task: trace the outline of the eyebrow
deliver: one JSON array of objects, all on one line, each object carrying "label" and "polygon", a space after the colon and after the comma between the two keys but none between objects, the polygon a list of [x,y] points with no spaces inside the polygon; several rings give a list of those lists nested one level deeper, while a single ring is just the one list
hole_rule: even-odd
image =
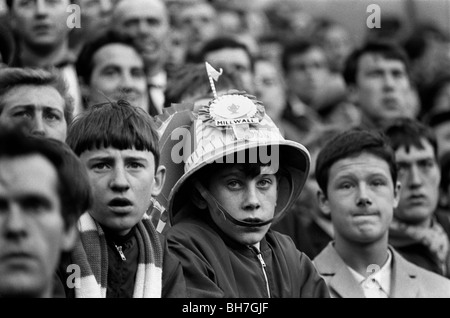
[{"label": "eyebrow", "polygon": [[34,110],[37,108],[41,108],[45,111],[51,110],[52,111],[57,111],[62,113],[62,111],[57,108],[50,106],[44,105],[28,104],[16,104],[18,105],[14,105],[10,108],[8,109],[12,110],[18,108],[22,108],[28,110]]}]

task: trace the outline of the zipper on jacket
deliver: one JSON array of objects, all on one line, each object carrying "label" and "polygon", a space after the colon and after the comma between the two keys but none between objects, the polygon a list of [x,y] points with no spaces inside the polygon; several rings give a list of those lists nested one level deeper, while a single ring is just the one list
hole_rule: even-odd
[{"label": "zipper on jacket", "polygon": [[261,265],[263,273],[265,280],[268,297],[271,298],[270,288],[266,271],[266,264],[259,249],[253,246],[250,248],[255,251],[257,257]]},{"label": "zipper on jacket", "polygon": [[122,250],[122,246],[119,246],[115,244],[115,246],[120,256],[123,261],[126,261],[126,258]]}]

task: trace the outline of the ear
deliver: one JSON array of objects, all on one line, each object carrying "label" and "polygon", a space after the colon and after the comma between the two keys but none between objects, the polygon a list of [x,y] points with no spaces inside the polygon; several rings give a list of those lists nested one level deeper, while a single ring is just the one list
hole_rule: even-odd
[{"label": "ear", "polygon": [[319,191],[318,189],[317,194],[318,205],[321,211],[326,215],[330,215],[331,213],[331,209],[329,205],[329,202],[325,194],[320,190]]},{"label": "ear", "polygon": [[79,234],[77,227],[77,222],[72,222],[74,223],[67,228],[64,226],[62,237],[61,248],[64,252],[68,252],[74,248],[72,247],[74,247]]},{"label": "ear", "polygon": [[157,169],[154,176],[154,181],[151,193],[151,195],[155,197],[159,195],[161,192],[163,188],[165,181],[166,174],[166,170],[165,166],[161,165],[157,168]]},{"label": "ear", "polygon": [[398,180],[394,188],[394,209],[397,208],[398,205],[400,200],[401,188],[401,182],[399,181]]},{"label": "ear", "polygon": [[348,86],[347,91],[348,100],[353,104],[357,104],[358,100],[358,90],[354,83]]}]

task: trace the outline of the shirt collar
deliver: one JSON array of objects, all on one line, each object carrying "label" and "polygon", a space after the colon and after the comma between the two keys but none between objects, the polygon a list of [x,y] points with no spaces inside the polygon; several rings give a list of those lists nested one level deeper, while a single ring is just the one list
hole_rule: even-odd
[{"label": "shirt collar", "polygon": [[[384,264],[380,269],[367,277],[365,277],[351,268],[352,267],[347,266],[350,271],[358,283],[362,288],[366,297],[370,294],[370,288],[373,284],[377,284],[379,287],[379,297],[389,297],[390,291],[390,287],[392,267],[392,255],[390,251],[391,250],[387,250],[388,254],[388,258]],[[368,268],[368,273],[370,270]]]}]

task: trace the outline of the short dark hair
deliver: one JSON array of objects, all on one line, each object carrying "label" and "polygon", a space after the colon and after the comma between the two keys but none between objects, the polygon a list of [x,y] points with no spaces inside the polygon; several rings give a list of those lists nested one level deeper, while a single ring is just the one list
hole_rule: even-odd
[{"label": "short dark hair", "polygon": [[153,153],[155,161],[155,171],[158,166],[160,156],[157,131],[155,129],[154,122],[150,114],[140,107],[133,106],[128,102],[124,100],[120,100],[116,102],[108,102],[90,106],[87,110],[77,116],[70,125],[68,130],[67,143],[78,156],[87,150],[95,149],[99,149],[103,147],[113,147],[120,150],[131,149],[133,148],[140,151],[146,150]]},{"label": "short dark hair", "polygon": [[96,52],[105,46],[112,44],[122,44],[128,46],[132,48],[141,56],[138,49],[131,38],[124,35],[122,35],[110,30],[102,33],[84,44],[82,49],[79,54],[75,65],[76,67],[77,75],[83,80],[85,84],[89,85],[90,83],[92,72],[95,66],[93,63],[93,58]]},{"label": "short dark hair", "polygon": [[0,73],[0,114],[4,107],[3,96],[16,87],[26,85],[54,87],[64,100],[65,104],[64,111],[64,116],[68,125],[72,121],[74,108],[73,99],[69,93],[68,86],[61,74],[54,70],[50,70],[16,67],[9,67],[1,69]]},{"label": "short dark hair", "polygon": [[207,54],[211,52],[229,48],[234,49],[241,49],[246,52],[250,60],[251,64],[251,70],[254,71],[254,57],[247,45],[241,41],[231,36],[220,36],[211,39],[204,44],[198,53],[192,56],[188,56],[186,62],[191,63],[203,63]]},{"label": "short dark hair", "polygon": [[386,137],[382,132],[374,130],[367,130],[359,128],[352,128],[342,132],[330,139],[320,151],[317,158],[315,171],[316,179],[323,193],[326,195],[329,178],[329,174],[331,166],[338,161],[347,158],[355,157],[363,153],[371,154],[385,161],[388,164],[394,186],[397,181],[397,172],[395,158],[395,153]]},{"label": "short dark hair", "polygon": [[425,149],[421,139],[427,140],[431,144],[436,160],[438,157],[438,146],[436,136],[432,128],[413,118],[400,117],[389,121],[388,125],[385,127],[384,132],[390,140],[391,145],[395,151],[401,147],[405,147],[406,152],[409,152],[411,147],[415,147],[419,149]]},{"label": "short dark hair", "polygon": [[381,56],[386,59],[399,61],[403,63],[405,67],[408,77],[410,77],[410,64],[409,59],[406,53],[402,47],[398,45],[391,42],[383,41],[371,41],[366,43],[362,46],[356,49],[347,57],[344,69],[343,74],[344,79],[347,85],[351,85],[356,84],[356,78],[358,71],[358,64],[361,57],[366,54],[372,54]]},{"label": "short dark hair", "polygon": [[92,195],[89,180],[86,169],[79,159],[73,152],[68,145],[61,141],[37,136],[31,136],[26,133],[21,125],[12,127],[0,126],[0,158],[6,157],[11,158],[36,154],[41,155],[50,161],[57,171],[58,177],[58,191],[61,202],[61,211],[66,227],[67,228],[76,223],[80,215],[90,208],[92,201]]}]

